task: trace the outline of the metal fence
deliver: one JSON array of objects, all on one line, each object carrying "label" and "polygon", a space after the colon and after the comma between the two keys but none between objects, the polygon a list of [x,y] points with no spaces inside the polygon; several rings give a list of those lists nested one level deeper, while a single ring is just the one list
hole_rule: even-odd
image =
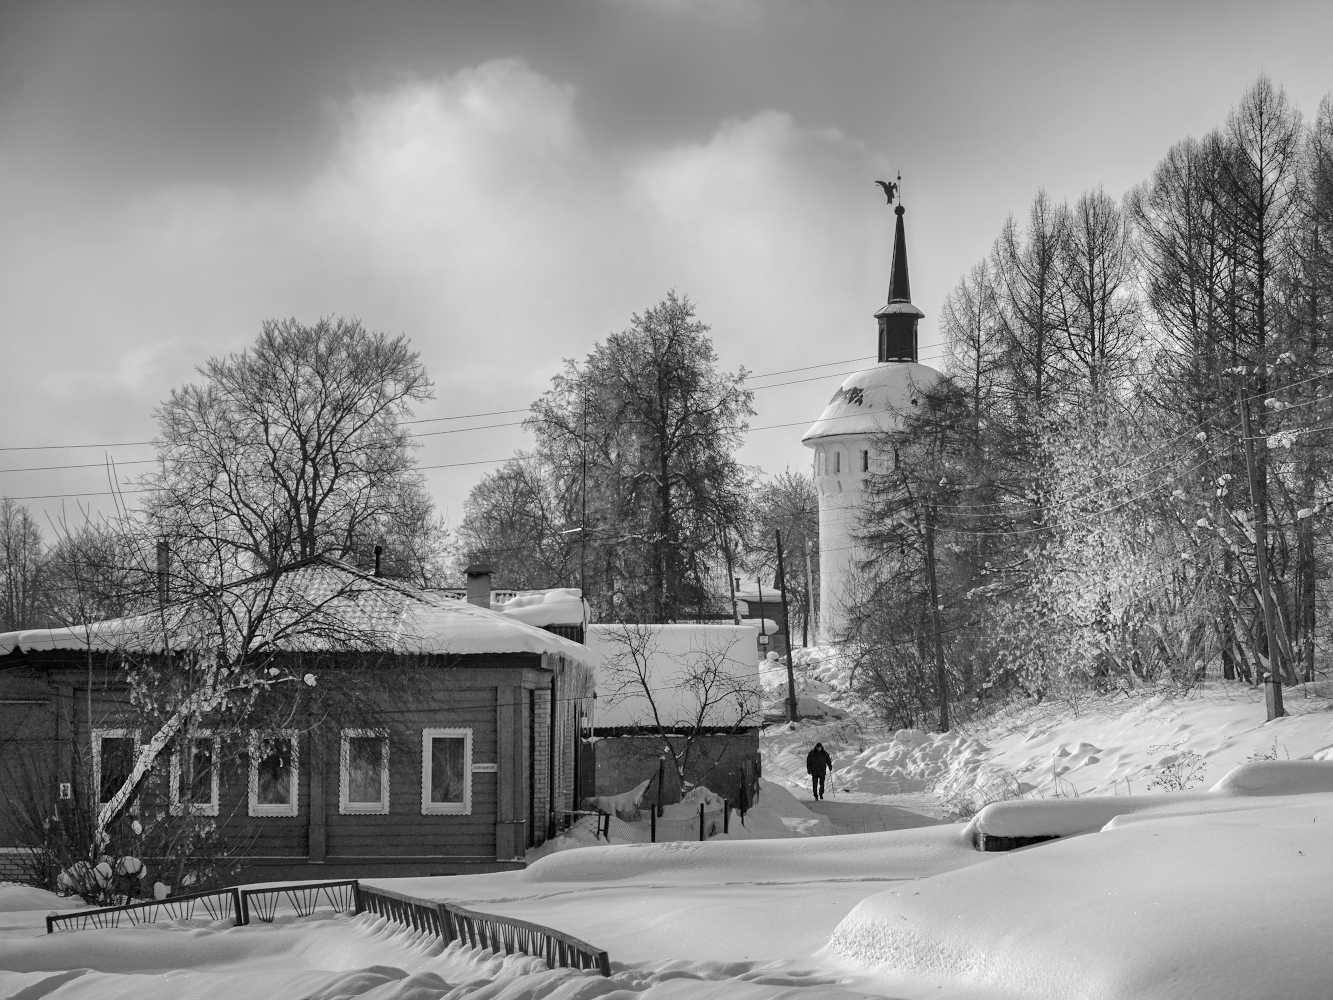
[{"label": "metal fence", "polygon": [[543,959],[549,967],[597,971],[608,978],[611,974],[608,953],[578,938],[528,921],[470,910],[452,903],[417,898],[386,889],[359,884],[358,879],[326,882],[278,884],[243,889],[239,887],[121,905],[50,914],[46,917],[47,930],[99,928],[193,918],[199,909],[214,921],[232,919],[237,927],[249,924],[253,913],[261,922],[273,922],[282,903],[288,904],[298,917],[310,917],[323,902],[338,912],[369,913],[448,942],[508,955],[519,953]]},{"label": "metal fence", "polygon": [[320,883],[298,883],[260,887],[239,890],[240,905],[237,926],[251,923],[252,912],[261,922],[272,923],[276,917],[281,902],[289,903],[297,917],[308,917],[314,913],[322,900],[337,912],[357,912],[355,891],[358,884],[357,880],[340,880]]},{"label": "metal fence", "polygon": [[197,912],[203,912],[212,921],[234,920],[237,925],[244,923],[241,890],[234,888],[176,896],[163,899],[49,914],[46,918],[47,931],[116,927],[126,924],[154,923],[161,919],[170,920],[193,919]]},{"label": "metal fence", "polygon": [[561,967],[596,971],[607,977],[611,975],[608,953],[584,941],[550,928],[518,919],[473,911],[452,903],[428,901],[376,887],[357,885],[357,912],[370,912],[441,938],[447,943],[457,941],[463,946],[490,950],[496,954],[524,954],[544,959],[549,968]]}]

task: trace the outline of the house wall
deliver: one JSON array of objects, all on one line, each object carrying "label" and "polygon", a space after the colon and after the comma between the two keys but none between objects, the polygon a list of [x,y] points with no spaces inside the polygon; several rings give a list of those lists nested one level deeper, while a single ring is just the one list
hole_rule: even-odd
[{"label": "house wall", "polygon": [[[301,726],[297,816],[249,816],[249,764],[244,734],[224,743],[219,778],[219,822],[228,834],[250,844],[241,880],[444,874],[521,867],[524,848],[544,841],[549,825],[550,744],[552,676],[556,676],[556,807],[572,808],[575,749],[580,711],[592,688],[589,672],[554,657],[548,665],[537,654],[497,654],[489,656],[414,658],[410,665],[426,669],[405,686],[388,685],[375,695],[367,724],[389,729],[389,814],[340,814],[340,724]],[[72,780],[81,798],[91,794],[89,709],[93,728],[115,728],[135,716],[109,668],[98,669],[90,698],[85,668],[72,668],[67,653],[20,656],[0,674],[0,800],[12,800],[31,784],[53,796],[57,781]],[[425,815],[422,811],[422,729],[471,728],[473,765],[496,764],[494,772],[473,770],[470,815]],[[141,793],[144,803],[166,803],[170,759],[165,756]],[[18,847],[20,832],[0,809],[0,848]]]}]

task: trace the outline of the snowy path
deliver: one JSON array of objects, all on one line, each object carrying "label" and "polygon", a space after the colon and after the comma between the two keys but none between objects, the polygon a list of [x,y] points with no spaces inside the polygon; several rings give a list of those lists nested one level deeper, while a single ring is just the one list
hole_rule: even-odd
[{"label": "snowy path", "polygon": [[866,796],[866,800],[856,801],[845,798],[826,798],[822,800],[802,799],[802,804],[813,811],[827,815],[839,833],[858,833],[901,830],[937,825],[945,821],[915,811],[890,801],[883,801],[883,797]]}]

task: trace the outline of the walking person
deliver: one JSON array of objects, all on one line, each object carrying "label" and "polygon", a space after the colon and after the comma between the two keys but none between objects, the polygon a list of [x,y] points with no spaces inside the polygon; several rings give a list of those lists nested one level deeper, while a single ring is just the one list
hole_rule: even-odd
[{"label": "walking person", "polygon": [[807,771],[812,779],[812,789],[815,800],[820,800],[824,799],[825,783],[825,774],[833,770],[831,759],[821,743],[817,743],[807,756]]}]

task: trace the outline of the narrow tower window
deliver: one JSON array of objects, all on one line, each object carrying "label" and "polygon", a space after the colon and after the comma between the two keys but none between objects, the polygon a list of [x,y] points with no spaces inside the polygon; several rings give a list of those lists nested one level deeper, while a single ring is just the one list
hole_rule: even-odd
[{"label": "narrow tower window", "polygon": [[834,460],[834,467],[833,471],[835,475],[840,473],[840,451],[835,451],[833,456]]},{"label": "narrow tower window", "polygon": [[869,454],[868,450],[862,450],[861,455],[861,472],[869,472]]}]

